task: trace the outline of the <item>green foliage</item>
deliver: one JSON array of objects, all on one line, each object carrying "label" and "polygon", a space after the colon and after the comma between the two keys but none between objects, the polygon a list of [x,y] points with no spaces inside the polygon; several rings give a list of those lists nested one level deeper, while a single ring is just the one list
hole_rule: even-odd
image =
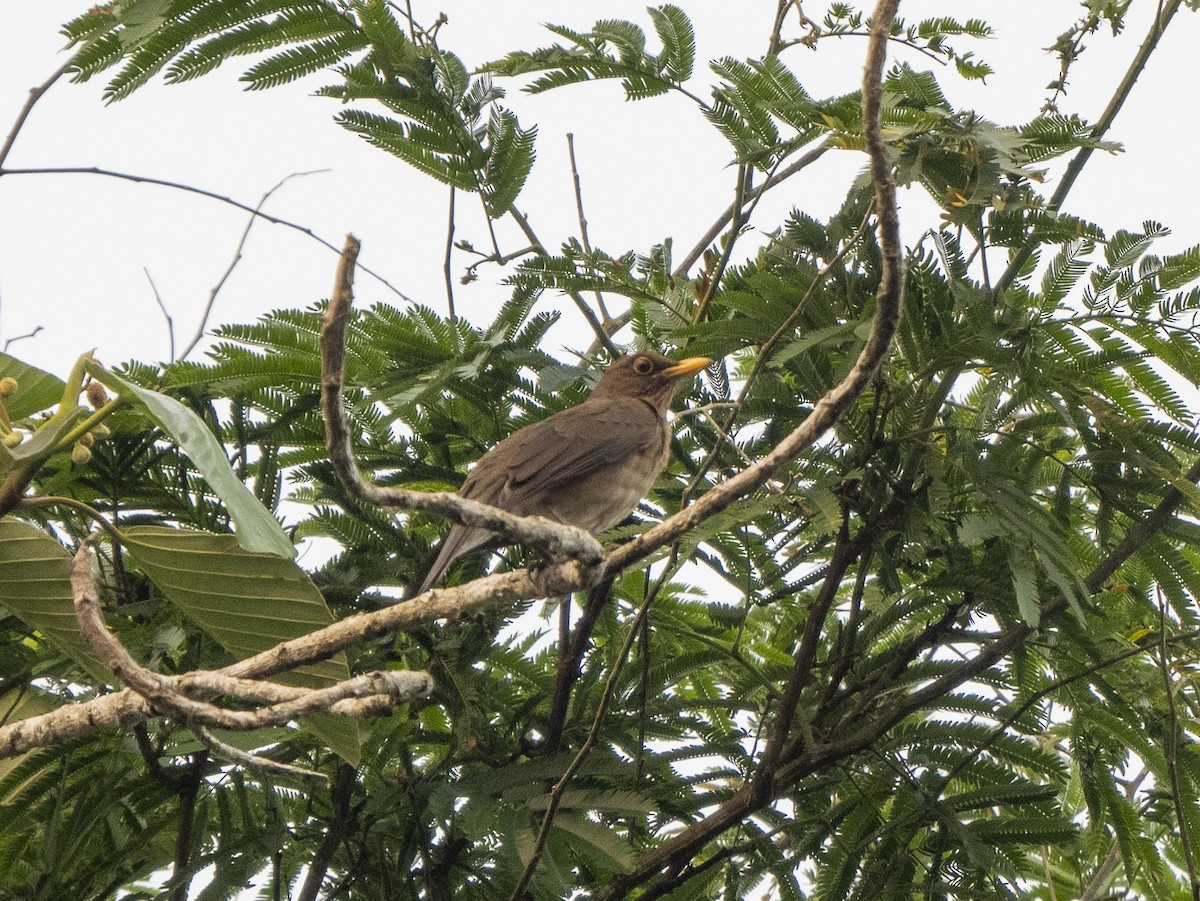
[{"label": "green foliage", "polygon": [[[941,57],[954,64],[959,75],[967,79],[985,79],[993,70],[987,63],[975,59],[972,51],[960,52],[951,43],[951,38],[966,37],[977,39],[988,39],[996,37],[994,30],[984,20],[972,19],[961,22],[952,17],[933,17],[910,25],[899,17],[894,21],[891,31],[893,38],[936,58]],[[813,33],[799,42],[811,44],[820,38],[839,37],[865,34],[866,19],[861,11],[846,3],[832,3],[820,27],[809,23]]]},{"label": "green foliage", "polygon": [[[77,80],[85,80],[121,63],[105,90],[107,100],[121,100],[165,69],[167,82],[182,82],[210,72],[230,58],[248,55],[262,56],[242,76],[250,90],[278,87],[319,72],[335,69],[341,80],[317,91],[347,103],[366,100],[380,105],[392,115],[359,109],[347,109],[337,117],[343,126],[453,188],[480,194],[489,217],[498,218],[509,210],[524,185],[533,164],[536,129],[521,129],[514,114],[496,103],[504,95],[487,76],[471,76],[457,56],[406,33],[385,0],[358,0],[346,4],[315,0],[255,0],[234,3],[221,0],[166,0],[157,4],[154,28],[144,30],[145,4],[116,4],[91,10],[63,27],[70,44],[80,46],[71,65]],[[660,15],[665,32],[673,35],[688,23],[673,13]],[[687,56],[679,44],[667,65],[676,69]]]},{"label": "green foliage", "polygon": [[525,88],[532,93],[540,93],[551,89],[596,79],[620,79],[626,97],[631,100],[645,99],[679,89],[692,75],[695,57],[695,37],[691,22],[680,7],[668,4],[647,9],[663,50],[653,55],[646,50],[646,34],[640,26],[624,20],[598,20],[590,32],[579,32],[561,25],[547,25],[548,30],[569,42],[533,51],[517,51],[486,65],[484,69],[496,75],[515,76],[544,72]]},{"label": "green foliage", "polygon": [[[609,591],[433,624],[357,648],[310,677],[385,668],[428,669],[437,685],[429,701],[367,725],[356,770],[340,765],[332,731],[285,729],[249,736],[246,745],[333,776],[333,791],[294,788],[208,759],[186,725],[153,718],[138,741],[112,731],[25,755],[0,773],[0,893],[29,898],[131,896],[173,864],[181,815],[192,828],[193,850],[173,879],[214,868],[203,897],[231,897],[250,880],[284,893],[324,848],[327,894],[350,898],[509,897],[527,867],[553,800],[530,895],[819,898],[1186,897],[1200,828],[1200,760],[1192,670],[1200,627],[1200,549],[1196,391],[1200,388],[1200,244],[1157,254],[1169,230],[1154,220],[1118,229],[1050,208],[1037,166],[1074,151],[1116,150],[1081,119],[1048,109],[1011,128],[956,106],[936,75],[902,61],[887,75],[883,118],[899,181],[929,194],[942,212],[905,259],[905,314],[885,365],[828,436],[756,493],[701,523],[649,565],[617,574]],[[633,538],[769,453],[852,368],[867,338],[882,263],[865,180],[827,220],[793,209],[750,257],[738,250],[739,222],[699,266],[676,267],[672,239],[649,248],[592,248],[576,238],[526,256],[504,282],[511,295],[480,328],[421,306],[360,309],[348,325],[346,407],[359,466],[380,485],[452,489],[487,448],[517,428],[581,400],[603,359],[567,364],[546,351],[555,317],[537,309],[546,293],[601,294],[628,311],[632,341],[719,361],[679,400],[671,464],[643,506],[605,540]],[[208,361],[103,376],[129,399],[85,466],[49,455],[30,488],[93,505],[129,535],[99,561],[113,629],[146,663],[168,673],[213,667],[329,620],[386,603],[418,578],[444,523],[425,514],[370,509],[347,495],[326,461],[318,401],[320,304],[219,328]],[[235,56],[253,55],[247,86],[266,89],[333,65],[340,80],[320,92],[350,103],[338,121],[439,182],[480,195],[491,218],[507,214],[533,166],[534,128],[522,129],[492,77],[529,75],[528,91],[615,78],[630,100],[670,93],[687,97],[730,144],[740,172],[776,172],[814,140],[851,153],[864,146],[857,92],[814,100],[789,48],[863,33],[864,13],[841,3],[798,39],[779,33],[763,58],[718,58],[710,103],[696,97],[693,23],[674,5],[647,10],[659,46],[635,23],[602,18],[587,32],[551,25],[561,43],[471,69],[387,3],[140,1],[99,8],[67,25],[80,78],[116,67],[108,95],[118,99],[162,70],[171,82],[197,77]],[[72,509],[35,508],[0,524],[0,575],[7,654],[0,657],[0,696],[19,717],[103,689],[64,629],[61,567],[91,523]],[[993,36],[985,23],[938,17],[893,28],[894,39],[981,79],[991,70],[955,43]],[[239,502],[276,539],[275,513],[297,539],[331,551],[307,576],[287,560],[262,561],[224,534]],[[6,406],[20,429],[62,394],[62,382],[3,358],[23,386]],[[55,571],[49,615],[28,603],[43,568]],[[454,567],[451,584],[479,577],[490,563],[476,556]],[[243,613],[233,583],[269,583]],[[1121,22],[1122,4],[1091,5],[1092,21]],[[502,568],[541,562],[517,548],[503,551]],[[47,448],[74,427],[73,419],[44,431]]]}]

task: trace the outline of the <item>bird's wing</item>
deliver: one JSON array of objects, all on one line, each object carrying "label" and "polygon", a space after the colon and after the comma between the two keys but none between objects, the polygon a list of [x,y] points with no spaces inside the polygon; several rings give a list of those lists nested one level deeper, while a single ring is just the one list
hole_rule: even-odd
[{"label": "bird's wing", "polygon": [[654,446],[661,440],[662,416],[647,402],[633,398],[608,398],[601,402],[587,402],[560,412],[520,430],[502,441],[482,459],[460,492],[465,496],[491,503],[498,503],[506,493],[522,494],[527,487],[539,494],[570,484]]},{"label": "bird's wing", "polygon": [[[462,496],[520,513],[524,501],[575,482],[657,444],[661,439],[662,415],[649,404],[635,398],[607,398],[597,403],[585,402],[530,425],[507,437],[483,456],[458,493]],[[450,531],[418,593],[430,588],[457,558],[491,544],[497,535],[487,529],[456,525]]]}]

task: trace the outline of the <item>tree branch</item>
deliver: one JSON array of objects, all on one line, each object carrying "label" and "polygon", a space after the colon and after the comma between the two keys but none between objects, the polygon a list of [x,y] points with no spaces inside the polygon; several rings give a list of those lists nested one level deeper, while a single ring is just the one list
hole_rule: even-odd
[{"label": "tree branch", "polygon": [[[571,290],[565,292],[572,300],[594,334],[596,343],[605,348],[614,359],[621,355],[610,338],[616,329],[610,329],[600,321],[579,292]],[[509,211],[515,221],[530,242],[542,256],[548,256],[546,249],[532,228],[528,219],[513,205]]]},{"label": "tree branch", "polygon": [[[180,677],[162,676],[142,667],[107,629],[99,607],[98,594],[92,570],[92,538],[82,543],[72,562],[70,577],[76,618],[83,634],[104,665],[158,711],[175,716],[193,726],[213,726],[245,731],[289,722],[304,714],[327,710],[338,715],[373,716],[400,704],[426,696],[433,689],[429,674],[400,671],[378,672],[352,678],[323,689],[305,689],[246,679],[220,672],[194,671]],[[197,698],[229,694],[252,702],[266,702],[269,706],[250,711],[224,709]]]},{"label": "tree branch", "polygon": [[521,517],[492,506],[463,498],[451,492],[425,492],[377,486],[364,480],[353,457],[346,414],[341,401],[345,363],[345,329],[351,315],[354,265],[361,245],[352,235],[347,238],[321,333],[322,374],[321,400],[326,426],[326,446],[332,466],[348,492],[357,499],[379,506],[438,512],[464,525],[481,526],[555,555],[569,555],[598,572],[604,551],[594,537],[585,530],[536,516]]},{"label": "tree branch", "polygon": [[[231,197],[183,183],[94,167],[43,167],[39,168],[0,168],[0,176],[54,174],[82,174],[103,176],[175,189],[213,199],[249,213],[267,222],[287,227],[307,236],[328,249],[338,253],[338,247],[316,234],[311,228],[260,211]],[[364,265],[358,264],[359,268],[406,302],[415,303],[412,299],[397,288],[381,275]]]},{"label": "tree branch", "polygon": [[305,880],[296,901],[315,901],[337,847],[345,836],[350,821],[350,802],[355,782],[356,770],[351,764],[343,763],[338,769],[331,790],[332,810],[326,832],[309,865]]},{"label": "tree branch", "polygon": [[[741,215],[739,201],[735,200],[715,221],[676,267],[672,274],[675,279],[685,278],[689,270],[731,222],[735,215]],[[806,168],[826,153],[831,147],[826,143],[820,143],[792,163],[767,177],[762,184],[747,191],[740,201],[742,207],[749,203],[755,202],[767,191]]]},{"label": "tree branch", "polygon": [[73,59],[68,59],[42,84],[31,89],[27,100],[18,113],[13,125],[4,142],[0,147],[0,171],[32,110],[37,103],[68,69],[72,65]]},{"label": "tree branch", "polygon": [[[1109,103],[1092,129],[1089,137],[1096,141],[1101,140],[1112,125],[1153,53],[1167,26],[1180,7],[1182,0],[1164,0],[1139,50]],[[1068,194],[1094,152],[1094,147],[1086,146],[1080,148],[1070,162],[1060,182],[1047,204],[1047,209],[1055,212],[1060,210]],[[994,295],[999,298],[1011,285],[1032,254],[1038,243],[1032,235],[1013,257],[995,285]]]},{"label": "tree branch", "polygon": [[[179,357],[180,361],[186,359],[202,339],[208,320],[218,295],[240,261],[251,230],[257,219],[263,216],[262,208],[272,195],[291,179],[330,171],[323,169],[297,172],[287,175],[264,193],[252,213],[244,229],[232,259],[214,287],[210,291],[209,297],[200,319],[195,335]],[[172,362],[174,362],[172,335]]]}]

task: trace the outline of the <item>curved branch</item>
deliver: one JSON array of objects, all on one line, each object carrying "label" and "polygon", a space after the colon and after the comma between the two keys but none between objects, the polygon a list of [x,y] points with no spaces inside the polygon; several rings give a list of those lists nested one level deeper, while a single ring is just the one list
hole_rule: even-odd
[{"label": "curved branch", "polygon": [[[179,717],[192,725],[248,730],[287,723],[307,713],[327,710],[341,715],[374,716],[398,704],[424,697],[433,689],[429,674],[400,671],[378,672],[352,678],[323,689],[304,689],[245,679],[223,673],[195,671],[183,677],[162,676],[139,665],[119,641],[108,630],[101,613],[92,567],[92,538],[82,543],[74,558],[70,572],[74,609],[81,631],[103,664],[159,711]],[[196,698],[227,694],[270,705],[256,710],[228,710]]]},{"label": "curved branch", "polygon": [[73,59],[69,59],[58,68],[46,81],[30,90],[28,99],[19,112],[9,133],[0,149],[0,167],[1,169],[19,134],[34,106],[68,69],[73,64]]},{"label": "curved branch", "polygon": [[364,480],[353,457],[346,413],[341,401],[345,364],[345,330],[350,317],[353,298],[353,271],[361,243],[352,235],[348,235],[336,277],[334,290],[324,320],[320,341],[322,365],[321,405],[326,425],[326,446],[332,466],[349,493],[360,500],[382,507],[399,507],[415,510],[439,512],[462,524],[483,527],[554,554],[566,554],[599,571],[604,551],[595,538],[585,530],[536,516],[521,517],[492,506],[463,498],[451,492],[426,492],[378,486]]},{"label": "curved branch", "polygon": [[[304,234],[335,253],[340,252],[334,244],[321,237],[309,227],[262,212],[256,208],[225,195],[183,183],[168,180],[94,167],[41,167],[37,168],[0,168],[0,176],[52,174],[83,174],[103,176],[175,189],[195,194],[227,204],[272,224],[281,225]],[[410,303],[414,301],[377,272],[359,263],[359,268],[406,302]]]},{"label": "curved branch", "polygon": [[[254,224],[262,214],[262,208],[271,197],[291,179],[331,171],[327,169],[292,172],[280,180],[264,193],[255,207],[244,229],[232,259],[216,284],[211,290],[194,335],[178,359],[185,360],[202,340],[208,321],[218,296],[242,258],[245,247]],[[176,361],[174,354],[174,338],[172,333],[172,363]],[[167,322],[171,324],[171,319],[167,315]],[[163,303],[159,298],[159,306]],[[165,306],[163,311],[166,316]]]},{"label": "curved branch", "polygon": [[[882,265],[876,296],[876,312],[868,340],[849,375],[818,402],[809,417],[762,460],[711,490],[688,508],[633,541],[616,549],[610,556],[610,565],[625,553],[632,557],[645,550],[639,546],[673,539],[704,518],[722,510],[739,497],[766,481],[776,470],[813,444],[853,402],[877,372],[901,317],[903,283],[899,224],[890,154],[881,134],[882,81],[888,37],[900,0],[880,0],[874,12],[864,77],[862,104],[864,135],[875,189]],[[772,799],[782,783],[769,771],[762,780],[756,778],[716,811],[643,858],[630,874],[620,877],[598,897],[605,899],[623,897],[630,889],[654,879],[657,874],[684,866],[700,848],[727,829],[739,824],[745,814]]]}]

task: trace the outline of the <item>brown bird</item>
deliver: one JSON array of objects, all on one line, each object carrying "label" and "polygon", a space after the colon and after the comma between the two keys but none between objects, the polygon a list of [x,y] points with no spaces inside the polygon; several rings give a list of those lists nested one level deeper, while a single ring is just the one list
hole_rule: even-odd
[{"label": "brown bird", "polygon": [[[690,376],[711,363],[706,357],[694,357],[678,362],[648,350],[614,360],[585,402],[516,431],[493,447],[479,461],[458,492],[460,496],[493,505],[518,515],[536,515],[598,533],[621,522],[644,498],[667,463],[671,433],[665,416],[684,376]],[[498,535],[487,529],[456,524],[450,531],[418,593],[422,593],[442,577],[457,558],[493,544]]]}]

